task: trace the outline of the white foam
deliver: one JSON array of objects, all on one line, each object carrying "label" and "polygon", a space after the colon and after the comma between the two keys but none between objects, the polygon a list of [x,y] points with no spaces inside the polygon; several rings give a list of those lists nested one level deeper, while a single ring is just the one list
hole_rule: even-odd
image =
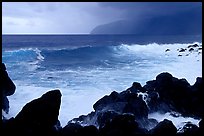
[{"label": "white foam", "polygon": [[171,113],[168,112],[164,114],[158,113],[159,112],[155,112],[150,114],[149,113],[148,118],[153,118],[157,120],[159,122],[164,120],[165,119],[171,120],[173,124],[174,124],[177,129],[178,130],[184,126],[186,122],[192,122],[190,123],[194,124],[198,126],[200,120],[199,119],[195,119],[191,117],[184,117],[180,116],[176,117],[172,116]]},{"label": "white foam", "polygon": [[[185,48],[186,48],[186,50],[189,45],[197,44],[201,47],[202,47],[202,43],[194,42],[195,43],[181,44],[177,43],[173,44],[160,44],[154,43],[146,45],[140,45],[136,44],[130,45],[123,44],[120,46],[126,53],[133,54],[143,57],[150,58],[152,57],[156,61],[149,61],[151,60],[143,61],[144,66],[145,65],[150,65],[150,73],[149,71],[145,69],[148,74],[146,74],[149,78],[148,80],[154,79],[156,75],[157,75],[162,72],[168,72],[172,74],[174,76],[178,78],[186,78],[187,80],[190,84],[194,84],[196,80],[196,77],[201,77],[202,75],[202,52],[201,50],[199,55],[198,52],[197,48],[192,52],[187,51],[183,52],[179,52],[178,49]],[[166,52],[166,49],[170,49],[170,51]],[[180,54],[183,56],[178,56]],[[124,54],[124,52],[120,54]]]},{"label": "white foam", "polygon": [[[202,76],[202,51],[200,55],[196,52],[192,52],[187,56],[178,56],[179,52],[176,50],[179,48],[186,48],[189,44],[164,44],[160,45],[155,43],[146,45],[121,45],[117,50],[116,57],[127,56],[128,60],[131,60],[130,63],[122,63],[116,67],[105,68],[101,67],[94,68],[90,69],[84,69],[80,68],[74,69],[69,69],[62,71],[43,71],[36,73],[40,78],[38,82],[33,80],[37,80],[32,78],[34,83],[42,82],[47,87],[43,87],[42,88],[43,84],[37,84],[40,88],[29,83],[29,87],[25,85],[24,81],[19,82],[18,79],[14,80],[16,84],[17,89],[14,95],[8,97],[10,102],[10,117],[15,116],[27,102],[39,97],[47,91],[52,90],[56,88],[60,89],[62,93],[62,101],[60,111],[59,119],[62,126],[65,126],[68,121],[81,115],[90,113],[93,109],[92,107],[95,102],[106,94],[110,94],[110,92],[115,90],[119,92],[124,90],[131,86],[133,82],[137,81],[144,85],[147,81],[155,79],[156,75],[162,72],[167,72],[171,73],[174,77],[181,78],[186,78],[190,84],[194,84],[196,77]],[[191,118],[184,118],[180,117],[173,121],[178,128],[179,122],[188,121]],[[170,118],[175,119],[171,116],[167,115],[163,116],[157,115],[158,120],[162,120],[165,116]],[[43,56],[39,55],[39,59],[43,61]],[[168,47],[171,51],[165,52],[165,51]],[[47,79],[48,76],[53,77],[51,80]],[[34,66],[30,71],[37,69]],[[36,66],[37,62],[35,63],[32,65]],[[136,57],[140,57],[139,61]]]},{"label": "white foam", "polygon": [[109,94],[109,92],[105,93],[100,90],[93,87],[94,88],[86,88],[83,90],[74,90],[67,88],[57,88],[59,87],[53,88],[40,87],[32,86],[22,86],[20,82],[16,82],[16,91],[12,96],[8,96],[8,97],[10,104],[10,109],[9,114],[6,115],[7,118],[14,117],[20,112],[25,104],[33,100],[34,99],[41,97],[42,95],[48,91],[55,89],[60,89],[61,93],[62,93],[61,104],[60,110],[59,117],[60,122],[63,127],[67,124],[68,121],[81,115],[85,115],[93,111],[93,107],[92,109],[93,104],[105,94]]},{"label": "white foam", "polygon": [[35,51],[37,55],[37,59],[41,61],[45,60],[44,59],[44,58],[41,54],[41,50],[40,50],[37,48],[35,48],[34,51]]}]

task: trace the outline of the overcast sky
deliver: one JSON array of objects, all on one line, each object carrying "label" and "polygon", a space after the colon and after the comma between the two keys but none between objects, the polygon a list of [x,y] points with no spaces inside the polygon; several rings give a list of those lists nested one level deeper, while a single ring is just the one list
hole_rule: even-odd
[{"label": "overcast sky", "polygon": [[54,33],[79,34],[87,34],[97,26],[103,24],[105,24],[120,20],[129,19],[133,19],[139,22],[143,17],[161,16],[183,12],[192,10],[196,8],[202,8],[202,3],[200,2],[183,3],[173,2],[169,3],[165,2],[143,2],[145,3],[137,2],[100,2],[39,2],[2,2],[2,30],[3,34],[29,33],[32,34],[38,33],[45,34]]}]

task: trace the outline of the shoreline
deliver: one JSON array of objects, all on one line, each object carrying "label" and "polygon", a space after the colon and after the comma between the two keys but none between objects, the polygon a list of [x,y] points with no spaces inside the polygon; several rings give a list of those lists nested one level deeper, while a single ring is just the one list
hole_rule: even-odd
[{"label": "shoreline", "polygon": [[[179,79],[166,72],[164,72],[157,75],[156,80],[147,81],[146,85],[142,86],[139,82],[134,82],[131,87],[119,93],[114,91],[110,94],[105,96],[100,99],[93,105],[94,111],[86,115],[82,115],[69,121],[67,125],[63,127],[59,124],[59,119],[56,128],[55,133],[62,133],[62,135],[71,132],[71,130],[67,128],[77,129],[80,125],[80,132],[85,128],[89,127],[94,128],[93,132],[97,131],[97,134],[100,133],[104,135],[114,130],[111,129],[106,130],[107,123],[113,123],[112,119],[116,121],[122,121],[121,119],[122,118],[126,119],[124,121],[133,121],[133,124],[138,123],[139,126],[130,132],[135,135],[135,131],[140,134],[158,134],[163,133],[163,129],[160,125],[164,126],[169,125],[172,127],[172,134],[188,134],[188,131],[194,131],[192,132],[196,134],[200,134],[200,123],[203,118],[203,112],[200,93],[201,93],[202,77],[197,77],[195,84],[191,86],[185,79]],[[28,103],[35,103],[45,96],[50,92],[56,92],[55,91],[49,91],[39,98],[27,103],[18,115],[14,118],[9,119],[8,121],[4,120],[5,123],[10,122],[11,124],[15,121],[11,128],[4,123],[6,130],[16,128],[16,124],[20,124],[24,129],[18,132],[28,134],[27,129],[32,129],[32,127],[27,128],[25,123],[23,120],[31,119],[30,125],[34,127],[39,127],[32,123],[33,119],[26,117],[30,114],[34,117],[40,115],[44,116],[44,112],[53,112],[36,108],[34,113],[30,112],[25,112],[26,110],[30,111],[33,105]],[[149,119],[148,114],[160,111],[159,112],[163,113],[171,113],[175,117],[179,117],[178,113],[183,115],[180,117],[195,117],[200,118],[199,123],[195,126],[192,122],[188,121],[182,125],[184,126],[177,129],[171,120],[166,119],[158,121],[151,117]],[[52,95],[52,100],[42,100],[53,105],[53,100],[55,100],[56,95]],[[185,128],[186,125],[194,126],[194,128]],[[125,129],[121,129],[124,134],[128,134]],[[197,103],[192,103],[191,101],[196,98]],[[184,102],[185,104],[188,102],[187,106],[178,104]],[[44,122],[41,116],[42,120],[37,120],[40,122]],[[121,131],[118,127],[115,131]],[[174,95],[170,92],[174,90]],[[188,90],[193,94],[188,94]],[[103,123],[103,119],[108,120]],[[35,131],[31,133],[39,133]],[[173,107],[168,104],[173,104]],[[181,91],[179,95],[178,90]],[[41,113],[38,115],[38,112],[43,112]],[[177,99],[175,95],[179,97]],[[36,104],[35,106],[41,106]],[[192,107],[188,107],[192,104]]]}]

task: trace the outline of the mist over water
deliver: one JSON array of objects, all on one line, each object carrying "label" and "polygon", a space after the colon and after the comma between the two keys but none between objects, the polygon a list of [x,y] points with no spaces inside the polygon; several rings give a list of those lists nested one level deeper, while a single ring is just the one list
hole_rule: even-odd
[{"label": "mist over water", "polygon": [[[16,85],[16,91],[14,95],[8,97],[10,102],[9,117],[15,116],[27,102],[39,97],[47,91],[55,89],[60,89],[62,96],[59,119],[62,126],[65,126],[68,121],[83,114],[87,114],[93,111],[92,105],[99,99],[105,95],[109,94],[113,91],[121,92],[131,86],[133,82],[137,81],[144,85],[147,81],[155,79],[156,75],[162,72],[168,72],[178,78],[186,78],[188,82],[192,85],[198,76],[202,77],[202,50],[180,52],[176,49],[185,48],[189,45],[197,43],[199,45],[203,44],[197,38],[185,40],[183,37],[183,41],[172,41],[177,38],[169,38],[172,40],[166,40],[166,43],[151,40],[147,37],[146,42],[144,37],[139,40],[139,36],[138,38],[125,35],[123,40],[122,36],[109,37],[105,36],[91,36],[87,38],[78,36],[54,36],[51,41],[49,36],[32,36],[28,38],[28,36],[16,37],[3,37],[2,56],[3,63],[5,63],[10,77]],[[161,119],[161,117],[155,115],[155,118]],[[171,49],[167,53],[166,49]]]}]

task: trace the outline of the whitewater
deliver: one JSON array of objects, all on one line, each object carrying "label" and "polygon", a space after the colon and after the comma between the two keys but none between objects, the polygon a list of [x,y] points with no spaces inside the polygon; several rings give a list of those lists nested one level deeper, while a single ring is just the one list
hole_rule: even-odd
[{"label": "whitewater", "polygon": [[[113,91],[121,92],[130,87],[135,80],[145,86],[146,81],[153,80],[160,72],[170,72],[174,77],[181,78],[186,78],[188,82],[192,85],[196,82],[196,77],[202,77],[202,48],[202,42],[174,43],[166,43],[168,44],[151,42],[147,44],[130,44],[122,43],[115,45],[110,45],[106,46],[100,45],[95,46],[89,44],[77,46],[54,48],[35,46],[8,48],[3,45],[2,58],[2,62],[6,64],[7,70],[10,77],[16,85],[16,91],[14,95],[8,97],[10,104],[10,111],[6,118],[15,117],[17,114],[27,102],[39,97],[49,90],[60,89],[62,96],[59,118],[61,125],[65,126],[68,121],[81,115],[85,115],[93,111],[93,104],[105,95],[109,95]],[[177,128],[181,127],[181,124],[185,122],[190,121],[197,125],[198,125],[199,119],[179,117],[177,118],[172,116],[168,113],[161,115],[158,113],[149,114],[149,118],[155,118],[159,121],[163,120],[164,118],[171,119]],[[189,51],[188,46],[195,44],[200,45],[192,51]],[[186,48],[186,52],[178,52],[182,48]]]}]

